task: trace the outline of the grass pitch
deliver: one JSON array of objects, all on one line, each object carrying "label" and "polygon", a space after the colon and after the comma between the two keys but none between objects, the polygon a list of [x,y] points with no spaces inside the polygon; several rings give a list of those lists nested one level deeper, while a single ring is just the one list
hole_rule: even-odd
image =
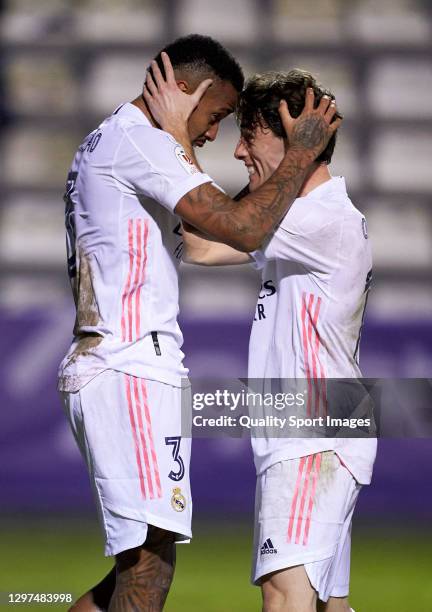
[{"label": "grass pitch", "polygon": [[[20,520],[1,520],[0,588],[2,609],[19,607],[7,604],[6,594],[10,592],[71,592],[76,598],[110,569],[112,562],[102,557],[102,544],[96,523],[87,520],[65,519],[29,521],[24,518]],[[430,578],[430,562],[432,546],[431,532],[378,527],[371,528],[354,526],[351,583],[351,603],[357,612],[430,612],[432,608],[432,582]],[[166,612],[257,612],[261,610],[259,589],[248,584],[251,554],[251,537],[246,526],[237,523],[218,525],[217,521],[196,523],[193,545],[178,545],[176,577],[165,608]],[[35,604],[20,604],[22,610],[66,610],[68,606]]]}]

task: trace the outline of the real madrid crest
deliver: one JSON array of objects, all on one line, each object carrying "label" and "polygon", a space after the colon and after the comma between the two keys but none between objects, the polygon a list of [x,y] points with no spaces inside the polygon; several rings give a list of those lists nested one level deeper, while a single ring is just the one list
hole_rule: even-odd
[{"label": "real madrid crest", "polygon": [[171,502],[172,508],[177,512],[183,512],[186,506],[186,500],[182,493],[180,488],[174,488],[173,490],[173,494],[171,498]]}]

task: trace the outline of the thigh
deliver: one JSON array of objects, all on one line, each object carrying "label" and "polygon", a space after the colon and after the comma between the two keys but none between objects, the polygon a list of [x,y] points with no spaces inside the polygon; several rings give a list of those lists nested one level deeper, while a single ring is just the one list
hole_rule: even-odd
[{"label": "thigh", "polygon": [[339,486],[335,486],[330,492],[333,502],[338,504],[340,508],[340,519],[339,534],[334,552],[330,559],[320,560],[306,564],[305,568],[312,584],[319,594],[320,599],[329,603],[328,610],[349,610],[347,599],[349,592],[352,519],[361,486],[354,479],[345,466],[341,464],[336,455],[335,460],[339,462],[340,477]]},{"label": "thigh", "polygon": [[287,568],[319,561],[331,560],[338,546],[355,482],[347,470],[342,467],[339,460],[332,450],[275,464],[259,477],[257,484],[255,523],[255,554],[252,578],[254,582],[268,573]]},{"label": "thigh", "polygon": [[121,551],[141,545],[147,537],[147,525],[153,525],[176,534],[176,540],[188,540],[191,536],[190,526],[192,505],[189,480],[190,440],[182,438],[182,390],[162,383],[138,378],[120,372],[106,371],[80,390],[81,438],[106,537],[106,554],[117,554]]},{"label": "thigh", "polygon": [[157,381],[145,380],[122,373],[112,371],[99,376],[97,383],[87,385],[81,392],[81,402],[86,446],[91,466],[96,479],[110,481],[118,493],[128,493],[119,506],[108,494],[107,501],[118,510],[128,506],[131,500],[157,500],[168,495],[173,488],[180,489],[189,479],[190,439],[182,438],[181,390]]},{"label": "thigh", "polygon": [[[190,487],[190,468],[191,448],[190,425],[190,388],[180,389],[155,381],[143,381],[144,411],[148,440],[147,451],[151,458],[150,462],[145,460],[145,472],[151,467],[152,461],[157,463],[158,476],[154,491],[157,496],[154,504],[155,512],[163,513],[168,520],[179,521],[190,521],[192,509],[192,501]],[[170,525],[158,525],[167,529]]]},{"label": "thigh", "polygon": [[264,606],[264,610],[294,610],[311,612],[316,610],[317,596],[310,583],[304,567],[300,565],[272,573],[267,575],[261,580],[261,584]]}]

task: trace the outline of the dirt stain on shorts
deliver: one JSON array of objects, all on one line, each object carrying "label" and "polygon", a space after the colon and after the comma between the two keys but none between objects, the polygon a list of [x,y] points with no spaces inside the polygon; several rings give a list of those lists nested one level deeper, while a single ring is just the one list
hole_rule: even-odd
[{"label": "dirt stain on shorts", "polygon": [[[317,499],[322,493],[327,491],[331,484],[334,480],[336,471],[338,467],[339,460],[335,452],[331,450],[329,451],[325,451],[321,453],[321,462],[319,470],[316,494]],[[314,460],[316,462],[316,456]]]}]

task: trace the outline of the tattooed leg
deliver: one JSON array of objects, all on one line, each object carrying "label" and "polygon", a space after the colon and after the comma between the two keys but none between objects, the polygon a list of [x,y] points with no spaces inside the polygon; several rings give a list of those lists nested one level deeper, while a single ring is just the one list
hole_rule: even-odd
[{"label": "tattooed leg", "polygon": [[109,607],[109,612],[160,612],[163,608],[174,574],[175,556],[174,533],[154,527],[149,526],[148,536],[143,546],[120,553],[116,558],[117,572],[115,589]]},{"label": "tattooed leg", "polygon": [[77,600],[68,611],[70,612],[98,612],[107,610],[116,584],[116,569],[114,566],[104,579]]}]

